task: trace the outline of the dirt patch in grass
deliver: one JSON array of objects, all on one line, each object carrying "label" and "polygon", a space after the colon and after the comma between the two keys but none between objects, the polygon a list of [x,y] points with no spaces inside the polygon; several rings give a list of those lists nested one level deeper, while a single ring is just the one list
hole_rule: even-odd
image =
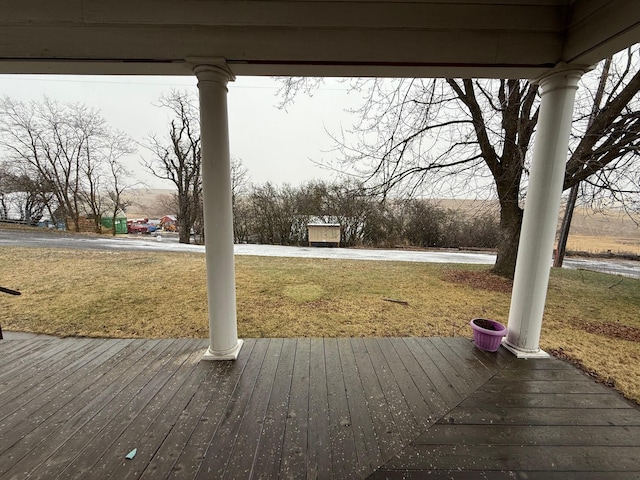
[{"label": "dirt patch in grass", "polygon": [[311,283],[306,283],[304,284],[293,284],[284,286],[283,291],[283,295],[300,303],[316,301],[322,298],[325,292],[321,286]]},{"label": "dirt patch in grass", "polygon": [[442,273],[442,279],[445,281],[460,284],[474,288],[503,293],[510,294],[513,286],[513,281],[499,276],[487,271],[450,270],[444,270]]},{"label": "dirt patch in grass", "polygon": [[620,339],[632,342],[640,342],[640,328],[626,325],[611,323],[579,322],[574,322],[577,328],[581,328],[585,331],[589,333]]}]

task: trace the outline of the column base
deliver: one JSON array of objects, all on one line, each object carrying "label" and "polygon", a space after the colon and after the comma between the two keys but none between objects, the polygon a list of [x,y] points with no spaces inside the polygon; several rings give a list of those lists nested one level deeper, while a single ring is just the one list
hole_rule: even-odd
[{"label": "column base", "polygon": [[203,355],[202,360],[209,361],[221,361],[236,360],[238,357],[243,344],[243,340],[239,339],[237,345],[233,348],[229,350],[223,351],[213,351],[210,346]]},{"label": "column base", "polygon": [[502,343],[502,346],[508,350],[513,354],[519,359],[541,359],[550,358],[549,354],[540,349],[536,351],[525,351],[518,348],[508,343],[505,338]]}]

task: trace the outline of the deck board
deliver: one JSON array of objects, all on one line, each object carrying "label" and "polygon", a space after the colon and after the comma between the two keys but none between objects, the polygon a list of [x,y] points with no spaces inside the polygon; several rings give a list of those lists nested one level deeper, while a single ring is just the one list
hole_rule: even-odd
[{"label": "deck board", "polygon": [[47,358],[49,352],[54,349],[69,347],[62,344],[51,343],[44,339],[35,338],[28,342],[12,341],[0,340],[3,344],[3,352],[5,353],[0,359],[0,376],[4,376],[10,365],[18,363],[24,364],[30,361],[32,356],[39,362]]},{"label": "deck board", "polygon": [[85,446],[72,462],[59,474],[59,478],[68,478],[77,479],[84,478],[84,472],[90,471],[101,472],[109,472],[100,461],[103,455],[111,453],[119,454],[119,461],[132,449],[127,447],[119,452],[114,451],[118,447],[116,441],[134,422],[153,399],[160,389],[164,389],[176,366],[173,361],[186,351],[188,344],[180,339],[169,343],[165,349],[161,348],[164,343],[159,343],[158,354],[153,363],[144,370],[143,374],[138,375],[128,387],[117,396],[113,398],[105,408],[108,421],[100,430],[95,433],[94,441]]},{"label": "deck board", "polygon": [[417,338],[415,339],[422,348],[433,364],[442,374],[448,381],[458,394],[460,398],[465,397],[474,390],[473,389],[455,367],[455,362],[451,363],[448,358],[443,355],[430,338]]},{"label": "deck board", "polygon": [[261,368],[251,393],[251,397],[246,407],[235,438],[235,447],[231,455],[225,471],[222,476],[226,478],[247,478],[252,475],[253,463],[262,433],[263,426],[266,420],[267,410],[271,395],[283,343],[282,339],[270,339],[268,347]]},{"label": "deck board", "polygon": [[[26,468],[26,471],[42,468],[42,462],[47,461],[50,456],[55,455],[55,464],[65,464],[68,458],[60,455],[61,449],[66,441],[70,440],[81,425],[89,421],[97,408],[96,398],[100,398],[100,393],[104,388],[102,382],[93,380],[88,375],[85,379],[78,378],[73,386],[80,387],[88,387],[79,393],[71,390],[72,397],[70,401],[64,403],[56,401],[52,403],[60,408],[54,409],[43,408],[37,415],[31,416],[21,424],[10,430],[11,435],[3,435],[2,442],[6,440],[14,442],[9,449],[0,456],[0,472],[5,473],[13,464],[13,468]],[[62,381],[56,393],[60,396],[55,400],[60,400],[66,396],[68,385]],[[104,375],[109,376],[109,367],[115,366],[112,360],[106,360],[103,365],[107,368]],[[57,440],[55,451],[48,448],[51,440]],[[26,406],[30,406],[29,395],[24,395],[23,400]],[[113,386],[117,386],[118,377],[112,376]],[[80,444],[84,445],[88,439],[84,438]],[[59,428],[51,428],[61,424]]]},{"label": "deck board", "polygon": [[[123,462],[120,453],[119,464],[117,468],[113,468],[111,478],[121,480],[139,478],[150,463],[158,454],[169,433],[174,429],[194,397],[199,385],[205,383],[209,375],[206,369],[196,368],[201,356],[201,350],[194,350],[183,366],[188,370],[188,375],[180,375],[176,371],[176,377],[185,379],[171,398],[163,395],[167,401],[154,422],[145,426],[143,434],[138,441],[130,440],[129,444],[138,450],[137,456],[138,462]],[[164,423],[165,429],[154,428],[157,423]],[[207,348],[204,343],[201,348]]]},{"label": "deck board", "polygon": [[201,419],[202,415],[208,404],[210,397],[208,393],[215,388],[220,378],[213,374],[214,370],[205,371],[204,369],[198,369],[199,373],[205,373],[204,377],[198,387],[189,388],[189,392],[193,394],[182,411],[174,417],[171,428],[168,432],[162,432],[157,435],[162,436],[161,443],[152,453],[150,460],[146,463],[141,465],[141,475],[137,478],[149,479],[169,477],[186,445],[188,445],[192,435]]},{"label": "deck board", "polygon": [[213,417],[219,422],[212,435],[208,440],[208,447],[204,454],[204,459],[200,464],[195,478],[222,478],[226,469],[236,444],[237,436],[248,405],[268,350],[270,339],[265,341],[257,343],[241,376],[228,401],[223,415],[218,414]]},{"label": "deck board", "polygon": [[[75,448],[81,448],[88,439],[75,436],[86,424],[97,425],[101,409],[110,401],[112,396],[126,385],[126,378],[118,374],[117,364],[111,358],[105,364],[107,368],[99,382],[91,382],[82,392],[71,391],[73,398],[49,417],[41,416],[36,425],[29,433],[19,427],[12,431],[14,440],[20,438],[19,444],[14,444],[4,455],[12,459],[15,464],[13,469],[23,468],[23,474],[39,469],[41,476],[45,478],[47,467],[63,464],[72,458],[65,454],[69,451],[67,443],[75,444]],[[128,359],[130,354],[135,360],[135,346],[122,343],[125,348],[111,353],[120,354]],[[82,389],[85,383],[75,384]],[[52,452],[51,445],[55,445],[56,449]]]},{"label": "deck board", "polygon": [[[184,395],[189,396],[189,387],[197,384],[200,379],[198,375],[193,375],[200,356],[199,352],[190,351],[187,345],[169,368],[174,372],[169,376],[163,378],[164,383],[161,388],[154,389],[156,394],[139,409],[137,414],[131,415],[131,422],[125,426],[109,449],[102,454],[94,468],[100,471],[111,471],[110,478],[120,480],[128,476],[136,478],[140,475],[140,467],[145,459],[150,459],[156,447],[153,436],[161,436],[162,429],[155,426],[165,422],[167,418],[175,418],[178,405],[184,404]],[[122,455],[134,449],[140,452],[139,462],[126,462],[122,460]]]},{"label": "deck board", "polygon": [[332,466],[332,474],[342,478],[354,478],[355,472],[358,468],[358,454],[352,427],[352,420],[350,415],[343,372],[336,339],[330,338],[324,341],[328,404],[329,410],[329,426]]},{"label": "deck board", "polygon": [[378,340],[378,341],[391,373],[399,388],[401,394],[405,401],[410,413],[412,420],[411,425],[415,425],[415,431],[420,431],[424,426],[430,422],[434,413],[429,407],[427,403],[424,399],[397,352],[388,338]]},{"label": "deck board", "polygon": [[469,392],[471,392],[484,383],[483,370],[484,365],[468,357],[461,357],[455,348],[454,348],[442,338],[430,338],[429,340],[440,352],[457,372],[466,384]]},{"label": "deck board", "polygon": [[0,395],[0,401],[5,407],[0,417],[0,421],[15,411],[14,405],[24,408],[24,402],[20,397],[27,394],[31,400],[35,401],[48,390],[57,386],[67,377],[72,374],[90,360],[85,355],[86,353],[99,354],[112,348],[117,348],[119,344],[96,343],[97,348],[91,352],[92,343],[84,343],[82,347],[74,350],[70,348],[61,350],[52,354],[50,363],[45,360],[31,364],[19,364],[8,370],[1,380],[6,389]]},{"label": "deck board", "polygon": [[409,378],[411,378],[419,394],[431,412],[430,417],[421,416],[422,422],[431,417],[435,418],[447,410],[448,405],[419,363],[413,355],[404,340],[400,338],[393,338],[389,340],[394,349],[397,353]]},{"label": "deck board", "polygon": [[637,469],[640,456],[640,447],[636,446],[613,447],[597,445],[593,446],[558,446],[522,445],[501,445],[497,447],[483,443],[471,445],[412,445],[406,449],[402,456],[388,463],[387,468],[430,471],[470,470],[477,472],[491,472],[503,470],[522,471],[536,470],[544,466],[555,471],[579,472],[585,470],[592,470],[606,472],[616,472]]},{"label": "deck board", "polygon": [[[105,374],[109,369],[111,365],[109,361],[113,354],[112,345],[105,344],[106,349],[101,348],[95,349],[100,353],[91,352],[81,359],[76,359],[72,356],[67,357],[73,366],[60,377],[55,376],[52,378],[42,377],[42,384],[32,383],[33,388],[28,389],[26,393],[11,400],[2,406],[3,417],[1,421],[2,428],[11,433],[0,438],[0,453],[2,457],[8,456],[14,458],[28,443],[23,439],[29,439],[33,436],[37,439],[42,437],[42,431],[47,432],[50,426],[57,424],[61,415],[64,419],[67,405],[73,402],[79,395],[97,385],[93,377]],[[18,439],[22,440],[21,445],[15,445]],[[71,411],[75,410],[72,405]]]},{"label": "deck board", "polygon": [[365,342],[374,370],[384,394],[386,406],[390,414],[390,421],[394,423],[398,430],[402,445],[406,444],[416,437],[419,431],[418,423],[411,412],[410,408],[384,356],[376,339],[373,339]]},{"label": "deck board", "polygon": [[[285,478],[294,477],[297,472],[304,471],[306,467],[308,450],[307,445],[308,439],[309,405],[308,398],[310,386],[310,370],[312,363],[314,367],[320,361],[324,362],[323,358],[312,357],[309,339],[301,339],[295,342],[296,347],[290,387],[291,394],[286,408],[282,408],[277,415],[284,418],[284,434],[279,441],[279,445],[282,451],[281,462],[280,460],[282,474]],[[321,420],[326,423],[326,417]]]},{"label": "deck board", "polygon": [[[331,440],[329,426],[329,406],[327,382],[327,372],[325,358],[324,343],[323,339],[311,339],[309,345],[309,358],[313,358],[313,365],[309,364],[309,377],[308,402],[309,406],[308,419],[307,445],[313,445],[314,449],[309,449],[306,453],[307,462],[306,469],[306,478],[329,478],[332,473]],[[296,473],[288,470],[283,470],[284,478],[289,478]],[[283,450],[283,457],[282,462],[286,464],[288,460],[287,450]],[[298,391],[292,389],[292,396],[297,395]],[[304,478],[304,473],[299,477]],[[297,401],[302,402],[302,398]]]},{"label": "deck board", "polygon": [[[283,446],[288,418],[289,404],[291,395],[293,374],[297,351],[301,352],[306,345],[308,351],[308,341],[297,342],[283,342],[282,349],[279,355],[279,360],[270,398],[268,402],[267,409],[260,437],[257,452],[253,461],[252,471],[256,479],[265,479],[276,478],[281,470],[283,456]],[[301,387],[297,381],[295,387],[297,392]],[[287,460],[292,456],[289,450],[286,455]],[[301,363],[305,364],[300,355],[299,359]],[[297,347],[299,343],[302,344],[299,349]]]},{"label": "deck board", "polygon": [[443,405],[441,408],[445,408],[450,405],[455,405],[463,398],[451,382],[449,377],[445,376],[433,360],[415,338],[402,339],[415,360],[436,390],[439,398]]},{"label": "deck board", "polygon": [[[238,409],[233,402],[237,400],[237,395],[233,394],[242,386],[241,381],[250,366],[250,361],[258,357],[263,358],[266,351],[266,343],[257,348],[258,341],[245,342],[244,348],[248,350],[235,362],[215,362],[209,367],[215,370],[217,375],[220,375],[220,381],[216,388],[204,393],[208,398],[208,403],[189,439],[186,443],[176,445],[182,452],[170,471],[169,478],[194,478],[200,469],[209,449],[215,449],[224,433],[233,426],[233,420],[237,415],[232,418],[232,408]],[[211,456],[215,455],[213,450]]]},{"label": "deck board", "polygon": [[[206,439],[210,434],[211,425],[209,415],[216,409],[220,409],[217,403],[223,401],[231,385],[235,386],[234,382],[240,375],[250,355],[244,355],[236,362],[221,362],[213,364],[208,368],[199,364],[198,369],[205,373],[204,380],[198,385],[194,385],[195,392],[182,412],[174,419],[174,423],[150,461],[144,468],[140,477],[144,479],[167,478],[173,475],[179,476],[184,468],[190,467],[193,475],[197,469],[198,464],[197,455],[203,456],[206,446]],[[247,341],[243,348],[251,351],[254,341]],[[204,344],[200,348],[201,353],[207,348]]]},{"label": "deck board", "polygon": [[[490,478],[585,478],[638,478],[640,471],[640,409],[611,390],[561,360],[516,360],[506,352],[489,353],[477,350],[466,338],[378,338],[302,339],[247,339],[237,362],[201,362],[207,342],[203,340],[18,339],[0,342],[0,391],[0,475],[3,479],[48,478],[136,479],[195,478],[437,478],[470,479],[482,474]],[[123,457],[135,447],[138,454],[130,461]]]},{"label": "deck board", "polygon": [[[418,478],[450,478],[455,479],[478,478],[558,478],[569,479],[600,478],[632,478],[640,473],[640,464],[636,455],[640,454],[640,409],[608,388],[601,386],[563,361],[541,360],[513,361],[486,381],[373,475],[371,479]],[[462,353],[462,344],[454,347]]]},{"label": "deck board", "polygon": [[338,339],[338,346],[345,385],[345,391],[349,410],[350,426],[353,434],[359,466],[356,472],[361,475],[372,471],[384,462],[376,435],[371,412],[367,404],[365,393],[355,359],[355,354],[351,345],[351,340],[347,338]]}]

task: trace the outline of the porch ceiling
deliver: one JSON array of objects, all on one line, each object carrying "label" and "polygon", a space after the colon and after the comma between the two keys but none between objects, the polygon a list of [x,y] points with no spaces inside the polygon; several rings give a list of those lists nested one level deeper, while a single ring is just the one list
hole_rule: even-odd
[{"label": "porch ceiling", "polygon": [[561,63],[589,65],[640,40],[640,11],[637,0],[316,0],[149,0],[34,0],[14,2],[5,1],[0,24],[0,73],[181,74],[191,74],[188,57],[225,57],[236,75],[412,76],[536,77]]}]

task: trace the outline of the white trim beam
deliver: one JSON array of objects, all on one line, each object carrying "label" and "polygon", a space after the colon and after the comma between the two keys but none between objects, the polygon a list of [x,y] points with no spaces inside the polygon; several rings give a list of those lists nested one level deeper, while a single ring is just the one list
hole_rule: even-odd
[{"label": "white trim beam", "polygon": [[611,55],[640,41],[640,3],[636,0],[580,0],[572,4],[567,26],[566,40],[563,55],[563,61],[567,63],[592,65]]}]

